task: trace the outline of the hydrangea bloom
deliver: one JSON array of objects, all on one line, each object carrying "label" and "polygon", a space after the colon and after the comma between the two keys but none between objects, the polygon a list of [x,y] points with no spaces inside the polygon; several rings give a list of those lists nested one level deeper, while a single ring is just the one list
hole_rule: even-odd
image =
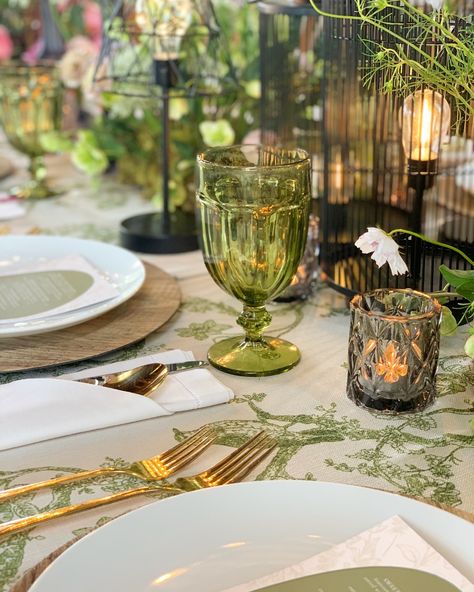
[{"label": "hydrangea bloom", "polygon": [[227,120],[220,119],[215,121],[202,121],[199,125],[199,129],[204,142],[207,146],[212,147],[231,145],[234,141],[235,137],[235,133],[231,125]]}]

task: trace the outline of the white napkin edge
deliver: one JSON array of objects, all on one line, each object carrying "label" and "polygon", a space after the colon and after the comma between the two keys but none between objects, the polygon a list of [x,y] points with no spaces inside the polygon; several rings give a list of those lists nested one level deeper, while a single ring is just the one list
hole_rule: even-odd
[{"label": "white napkin edge", "polygon": [[[51,439],[173,414],[177,412],[189,411],[218,404],[227,403],[233,399],[235,393],[216,378],[206,369],[194,369],[168,376],[164,384],[159,387],[151,397],[144,397],[124,391],[77,382],[77,379],[128,369],[144,364],[157,362],[168,363],[195,360],[191,351],[171,350],[87,369],[72,373],[66,373],[54,378],[36,378],[20,380],[5,386],[10,388],[4,389],[0,386],[0,404],[4,409],[0,423],[0,450],[4,450]],[[61,402],[65,403],[62,413],[66,419],[52,431],[47,412],[48,405],[38,404],[37,387],[44,388]],[[24,416],[21,431],[15,428],[15,412],[8,414],[7,409],[8,398],[22,397],[21,403],[31,413]],[[91,417],[87,417],[87,426],[79,428],[75,425],[74,403],[78,400],[78,393],[80,400],[79,415],[85,407],[92,410]],[[206,384],[202,396],[195,391],[196,384]],[[110,417],[107,410],[112,405],[114,412]],[[184,395],[180,398],[176,396],[178,390]],[[189,400],[193,400],[193,406],[189,405]]]},{"label": "white napkin edge", "polygon": [[[0,405],[3,409],[0,424],[0,450],[5,450],[56,438],[168,415],[172,413],[150,399],[121,391],[93,385],[54,378],[33,378],[16,381],[0,387]],[[55,408],[54,412],[39,394],[39,389],[44,390]],[[88,410],[86,422],[81,426],[77,426],[77,417],[84,415],[84,409]],[[62,421],[51,424],[51,417],[54,413]],[[21,413],[21,430],[18,425],[18,417]]]}]

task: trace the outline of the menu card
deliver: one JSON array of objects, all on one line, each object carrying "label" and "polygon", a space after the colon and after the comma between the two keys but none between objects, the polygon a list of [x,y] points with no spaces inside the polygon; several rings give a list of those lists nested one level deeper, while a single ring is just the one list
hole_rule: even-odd
[{"label": "menu card", "polygon": [[77,310],[106,301],[115,297],[119,294],[118,290],[102,276],[100,272],[83,257],[79,255],[72,255],[33,264],[10,265],[0,270],[0,325],[42,319]]},{"label": "menu card", "polygon": [[364,567],[340,570],[318,574],[262,588],[257,592],[401,592],[459,592],[459,589],[445,580],[426,572],[406,568],[394,567]]},{"label": "menu card", "polygon": [[398,516],[395,516],[321,553],[269,575],[228,589],[225,592],[342,592],[411,592],[415,591],[446,592],[474,592],[474,586],[444,558]]}]

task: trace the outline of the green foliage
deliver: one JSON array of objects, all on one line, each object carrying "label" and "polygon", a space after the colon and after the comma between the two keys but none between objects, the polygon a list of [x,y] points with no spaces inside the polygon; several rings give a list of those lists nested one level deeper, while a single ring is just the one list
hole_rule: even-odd
[{"label": "green foliage", "polygon": [[[259,85],[258,11],[255,6],[245,5],[241,7],[226,0],[216,0],[215,9],[222,32],[222,39],[229,44],[239,86],[232,95],[198,98],[173,97],[170,101],[171,132],[170,137],[170,208],[194,208],[194,166],[196,154],[207,146],[241,142],[247,133],[258,127]],[[132,98],[114,93],[101,92],[102,114],[91,123],[87,131],[80,132],[76,143],[72,143],[70,133],[43,138],[49,152],[71,152],[73,162],[88,175],[98,175],[113,165],[121,181],[141,187],[145,195],[159,208],[162,202],[161,141],[162,126],[159,100]],[[115,73],[127,72],[141,46],[136,46],[128,52],[123,52]],[[67,38],[78,21],[79,12],[61,15],[61,26]],[[133,92],[132,83],[126,80],[120,90]],[[142,68],[151,57],[147,53],[141,61]],[[122,41],[130,41],[124,37],[121,28]],[[120,25],[117,18],[112,24]],[[146,40],[142,46],[145,54]]]},{"label": "green foliage", "polygon": [[72,161],[79,169],[84,171],[91,175],[96,175],[104,172],[108,165],[108,160],[106,155],[99,145],[96,137],[91,130],[83,130],[79,132],[78,137],[71,154]]},{"label": "green foliage", "polygon": [[53,131],[42,134],[40,137],[40,143],[43,149],[48,152],[52,153],[59,152],[70,152],[73,148],[73,143],[71,139],[66,135],[60,132],[56,131]]},{"label": "green foliage", "polygon": [[440,271],[445,280],[462,296],[470,302],[474,302],[474,270],[464,270],[450,269],[444,265],[440,265]]},{"label": "green foliage", "polygon": [[[443,291],[431,294],[442,302],[453,297],[457,298],[462,297],[466,302],[464,305],[465,309],[460,322],[472,321],[474,317],[474,260],[461,250],[454,246],[437,241],[419,233],[403,229],[395,229],[388,233],[389,238],[399,233],[410,235],[428,243],[454,252],[465,260],[473,269],[465,270],[451,269],[444,265],[440,265],[439,270],[443,277],[447,283]],[[447,307],[443,306],[441,329],[442,334],[447,335],[454,334],[456,329],[456,321],[451,312]],[[474,358],[474,342],[468,338],[465,348],[466,355]],[[471,335],[474,335],[474,331],[471,329]],[[451,287],[454,291],[447,291]]]},{"label": "green foliage", "polygon": [[[414,5],[411,0],[354,0],[356,17],[324,12],[317,6],[315,0],[310,0],[316,11],[326,17],[350,19],[361,22],[360,37],[366,47],[370,64],[363,72],[363,78],[366,85],[376,84],[384,93],[397,93],[403,97],[424,86],[437,90],[442,94],[449,96],[456,105],[456,114],[474,115],[474,23],[472,18],[467,18],[462,21],[462,26],[454,33],[452,23],[456,15],[455,2],[444,2],[441,8],[428,12]],[[374,27],[391,39],[390,47],[381,41],[367,40],[364,36],[367,26]],[[402,34],[395,23],[403,22],[407,24]]]},{"label": "green foliage", "polygon": [[457,322],[453,314],[449,308],[443,305],[442,310],[442,319],[440,329],[441,335],[452,335],[456,333],[457,327]]},{"label": "green foliage", "polygon": [[[465,353],[469,356],[474,359],[474,334],[471,334],[469,338],[467,340],[465,346]],[[474,423],[473,426],[474,428]]]}]

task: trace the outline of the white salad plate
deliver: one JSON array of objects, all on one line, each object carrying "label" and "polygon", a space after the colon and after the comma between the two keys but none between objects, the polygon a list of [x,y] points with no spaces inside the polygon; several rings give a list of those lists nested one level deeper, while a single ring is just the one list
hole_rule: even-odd
[{"label": "white salad plate", "polygon": [[120,247],[96,241],[65,237],[31,236],[0,236],[0,268],[4,273],[11,266],[39,264],[48,260],[70,255],[80,255],[96,268],[100,274],[116,288],[118,295],[111,299],[78,309],[37,319],[4,323],[0,324],[0,338],[31,335],[69,327],[99,316],[118,306],[133,296],[141,287],[145,279],[145,269],[141,261],[132,253]]},{"label": "white salad plate", "polygon": [[71,547],[50,565],[31,588],[31,592],[49,592],[63,590],[70,592],[102,592],[106,590],[117,592],[216,592],[273,572],[325,550],[395,515],[400,517],[469,579],[474,579],[474,525],[448,512],[415,500],[377,490],[341,484],[305,481],[258,481],[202,490],[155,502],[122,516],[88,535]]}]

